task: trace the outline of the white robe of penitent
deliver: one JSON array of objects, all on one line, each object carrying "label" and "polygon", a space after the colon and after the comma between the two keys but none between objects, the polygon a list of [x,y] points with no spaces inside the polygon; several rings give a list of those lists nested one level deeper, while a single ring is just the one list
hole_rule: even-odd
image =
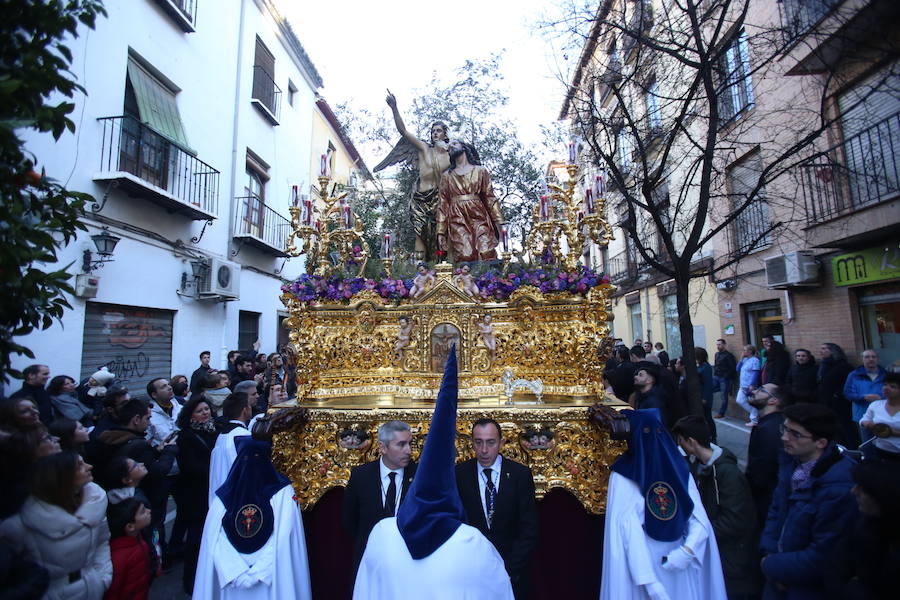
[{"label": "white robe of penitent", "polygon": [[[600,600],[648,600],[646,584],[660,582],[671,600],[726,600],[727,596],[714,532],[693,479],[689,477],[688,488],[694,507],[688,525],[688,533],[684,538],[669,542],[655,540],[646,535],[644,529],[645,501],[637,483],[613,471],[609,481],[604,537],[604,549]],[[683,544],[693,549],[695,557],[685,570],[671,571],[662,568],[662,558]]]},{"label": "white robe of penitent", "polygon": [[236,437],[250,435],[250,430],[241,425],[227,433],[220,434],[216,439],[216,443],[211,453],[209,484],[209,504],[211,507],[216,497],[215,493],[225,482],[237,456],[237,450],[235,442]]},{"label": "white robe of penitent", "polygon": [[232,545],[222,526],[222,520],[226,512],[225,504],[217,495],[210,508],[205,522],[194,588],[193,598],[204,600],[310,600],[312,597],[304,532],[300,512],[294,500],[293,488],[288,484],[270,498],[275,520],[273,533],[264,546],[252,554],[241,554]]},{"label": "white robe of penitent", "polygon": [[397,527],[396,518],[387,518],[378,522],[371,532],[357,575],[353,596],[354,600],[392,600],[409,597],[425,600],[513,600],[512,587],[502,559],[493,545],[475,528],[462,524],[449,539],[429,556],[418,560],[413,559]]}]

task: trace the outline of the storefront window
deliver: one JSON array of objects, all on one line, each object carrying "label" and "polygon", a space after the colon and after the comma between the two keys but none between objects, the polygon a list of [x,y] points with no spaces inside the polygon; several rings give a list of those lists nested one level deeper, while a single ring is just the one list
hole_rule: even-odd
[{"label": "storefront window", "polygon": [[896,364],[900,367],[900,285],[892,284],[890,285],[872,286],[862,289],[859,296],[860,314],[865,348],[875,349],[879,356],[879,363],[886,368]]},{"label": "storefront window", "polygon": [[662,298],[663,309],[664,313],[664,322],[667,348],[669,349],[669,355],[674,358],[682,355],[682,347],[681,336],[679,326],[679,319],[677,307],[677,298],[674,294]]},{"label": "storefront window", "polygon": [[747,343],[762,349],[762,336],[770,335],[777,341],[785,344],[781,309],[779,300],[748,304],[742,306],[746,321]]},{"label": "storefront window", "polygon": [[641,304],[638,302],[629,306],[631,325],[632,341],[639,338],[643,340],[643,330],[641,308]]}]

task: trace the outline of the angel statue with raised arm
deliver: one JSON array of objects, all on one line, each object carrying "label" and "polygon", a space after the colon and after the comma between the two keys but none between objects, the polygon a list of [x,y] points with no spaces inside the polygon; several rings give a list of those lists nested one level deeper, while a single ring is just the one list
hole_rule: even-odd
[{"label": "angel statue with raised arm", "polygon": [[388,90],[386,101],[392,112],[395,123],[401,137],[388,156],[373,168],[376,172],[400,162],[413,161],[418,171],[418,180],[410,198],[410,218],[416,235],[415,248],[415,259],[421,261],[434,261],[437,252],[436,219],[436,212],[438,201],[438,190],[442,173],[451,166],[447,148],[449,139],[446,125],[441,122],[433,123],[430,130],[431,141],[427,142],[418,138],[407,129],[399,113],[394,95]]}]

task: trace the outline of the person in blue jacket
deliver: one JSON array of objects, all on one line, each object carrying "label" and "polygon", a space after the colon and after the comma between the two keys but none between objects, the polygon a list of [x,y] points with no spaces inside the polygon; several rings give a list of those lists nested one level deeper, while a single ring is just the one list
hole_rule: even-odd
[{"label": "person in blue jacket", "polygon": [[850,531],[858,515],[856,503],[851,491],[854,484],[851,473],[853,463],[839,452],[833,440],[836,432],[836,420],[834,412],[823,406],[807,403],[785,407],[781,439],[785,451],[779,469],[779,481],[774,493],[760,542],[762,572],[767,580],[763,600],[812,600],[825,596],[823,581],[828,570],[831,552]]},{"label": "person in blue jacket", "polygon": [[855,423],[859,422],[864,415],[870,403],[883,398],[882,389],[886,370],[878,364],[878,355],[874,350],[868,349],[862,353],[863,364],[852,371],[848,376],[844,386],[844,395],[851,402],[852,410],[852,418]]}]

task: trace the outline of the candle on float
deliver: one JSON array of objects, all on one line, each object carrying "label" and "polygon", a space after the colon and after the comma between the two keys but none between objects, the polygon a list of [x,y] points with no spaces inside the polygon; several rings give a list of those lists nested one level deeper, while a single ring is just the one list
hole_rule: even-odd
[{"label": "candle on float", "polygon": [[501,227],[501,240],[504,252],[509,252],[508,241],[508,232],[506,227]]},{"label": "candle on float", "polygon": [[312,201],[308,198],[304,200],[305,211],[304,220],[304,224],[308,226],[312,223]]},{"label": "candle on float", "polygon": [[315,228],[317,233],[320,233],[321,231],[321,222],[318,220],[316,220],[315,223]]},{"label": "candle on float", "polygon": [[542,221],[548,220],[549,216],[549,209],[547,200],[547,196],[540,196],[539,214]]},{"label": "candle on float", "polygon": [[390,245],[391,237],[389,233],[385,233],[383,238],[382,249],[382,258],[388,258],[390,254]]},{"label": "candle on float", "polygon": [[575,164],[575,142],[573,141],[568,143],[569,163],[571,164]]},{"label": "candle on float", "polygon": [[595,176],[594,189],[594,198],[601,198],[604,194],[605,190],[603,173],[601,172]]},{"label": "candle on float", "polygon": [[291,193],[292,199],[292,206],[297,207],[299,203],[298,186],[293,184]]},{"label": "candle on float", "polygon": [[351,211],[349,205],[343,204],[343,212],[344,228],[350,228],[351,220]]},{"label": "candle on float", "polygon": [[584,217],[584,212],[580,210],[579,210],[577,214],[577,224],[580,228]]},{"label": "candle on float", "polygon": [[591,189],[585,189],[585,206],[587,210],[588,214],[593,214],[594,210],[593,198],[593,194]]},{"label": "candle on float", "polygon": [[324,178],[327,174],[327,158],[325,154],[322,154],[320,158],[320,175]]}]

